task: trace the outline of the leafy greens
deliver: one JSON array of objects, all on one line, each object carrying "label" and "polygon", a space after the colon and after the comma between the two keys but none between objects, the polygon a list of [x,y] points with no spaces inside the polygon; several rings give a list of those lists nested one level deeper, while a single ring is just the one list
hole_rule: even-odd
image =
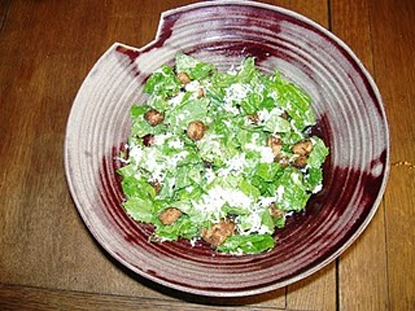
[{"label": "leafy greens", "polygon": [[[297,86],[283,78],[278,71],[268,77],[255,66],[254,58],[246,58],[237,69],[226,72],[219,72],[214,65],[202,62],[186,54],[178,54],[176,58],[176,67],[164,65],[150,76],[143,90],[150,95],[146,103],[132,106],[130,114],[132,124],[125,164],[118,172],[122,177],[122,186],[126,199],[123,205],[128,214],[136,221],[154,224],[153,241],[175,241],[181,237],[192,241],[204,239],[220,252],[235,254],[251,254],[258,253],[274,248],[275,242],[273,235],[275,229],[284,227],[286,218],[294,212],[302,211],[311,195],[322,189],[322,166],[329,151],[321,138],[309,135],[307,129],[315,124],[310,97]],[[156,119],[155,124],[149,121],[150,116]],[[203,137],[190,136],[194,132]]]}]

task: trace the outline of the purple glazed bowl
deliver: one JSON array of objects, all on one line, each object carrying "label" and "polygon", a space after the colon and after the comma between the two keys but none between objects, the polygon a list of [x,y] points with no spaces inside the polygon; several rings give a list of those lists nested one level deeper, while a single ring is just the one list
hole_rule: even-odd
[{"label": "purple glazed bowl", "polygon": [[[137,274],[164,286],[192,294],[220,297],[238,297],[263,293],[291,284],[310,275],[336,259],[363,231],[374,216],[384,192],[389,170],[389,132],[381,97],[375,84],[363,65],[346,45],[327,30],[299,14],[273,6],[247,1],[209,1],[194,4],[163,13],[155,40],[142,48],[134,48],[117,42],[99,59],[83,83],[76,97],[68,120],[65,147],[65,166],[69,188],[77,208],[87,227],[103,248],[117,260]],[[318,122],[314,130],[330,148],[330,154],[323,168],[324,180],[323,190],[311,198],[305,212],[291,217],[285,228],[276,232],[278,244],[272,251],[257,255],[233,256],[217,254],[201,242],[193,248],[187,241],[157,244],[147,242],[152,228],[135,222],[127,216],[122,207],[123,194],[116,171],[120,164],[117,159],[129,134],[129,110],[132,104],[144,102],[143,84],[147,77],[163,63],[172,64],[177,52],[184,52],[226,70],[248,56],[255,56],[259,68],[268,74],[278,68],[284,77],[299,85],[311,96]]]}]

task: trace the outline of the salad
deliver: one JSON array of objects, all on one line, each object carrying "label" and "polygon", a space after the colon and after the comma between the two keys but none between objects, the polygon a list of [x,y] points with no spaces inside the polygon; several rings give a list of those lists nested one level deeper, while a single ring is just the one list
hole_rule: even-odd
[{"label": "salad", "polygon": [[283,78],[278,71],[271,75],[265,75],[256,67],[254,57],[245,58],[238,68],[231,68],[226,72],[220,72],[214,65],[200,61],[186,54],[178,54],[175,60],[175,67],[164,65],[149,77],[143,89],[149,94],[147,102],[131,106],[131,134],[128,139],[127,150],[121,157],[126,164],[117,172],[122,176],[122,186],[125,196],[124,207],[129,216],[137,221],[154,225],[154,234],[149,238],[151,242],[175,241],[181,238],[190,240],[193,246],[197,240],[203,240],[219,252],[234,254],[256,254],[272,249],[276,243],[273,233],[278,228],[284,228],[287,217],[294,213],[303,211],[310,196],[322,189],[322,166],[329,151],[322,139],[310,134],[310,128],[316,123],[309,96],[297,86]]}]

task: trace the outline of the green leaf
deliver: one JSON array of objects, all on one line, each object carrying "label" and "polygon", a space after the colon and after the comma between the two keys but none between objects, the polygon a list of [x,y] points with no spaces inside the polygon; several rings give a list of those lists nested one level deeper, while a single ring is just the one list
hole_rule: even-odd
[{"label": "green leaf", "polygon": [[263,252],[274,247],[275,243],[274,239],[271,235],[267,234],[259,235],[261,234],[254,234],[245,236],[236,235],[228,237],[223,244],[218,247],[218,250],[223,252],[230,253],[236,253],[255,254]]},{"label": "green leaf", "polygon": [[222,211],[227,215],[248,215],[249,213],[249,212],[246,208],[240,207],[229,206],[229,204],[226,204],[222,207]]},{"label": "green leaf", "polygon": [[185,129],[191,121],[199,120],[203,121],[207,114],[207,108],[209,101],[207,98],[192,98],[190,92],[188,92],[185,97],[182,101],[174,110],[170,110],[166,115],[166,123],[170,124],[170,128],[174,128],[178,131],[183,132],[183,128]]},{"label": "green leaf", "polygon": [[154,223],[155,219],[153,213],[153,204],[151,200],[138,197],[130,197],[127,201],[123,203],[123,207],[125,208],[127,212],[134,220],[143,222],[148,223]]},{"label": "green leaf", "polygon": [[121,184],[125,194],[128,198],[135,197],[139,197],[143,199],[148,199],[152,200],[155,196],[155,191],[153,186],[149,184],[147,180],[142,176],[138,178],[136,176],[132,171],[132,166],[130,165],[119,170],[119,172],[123,177]]},{"label": "green leaf", "polygon": [[244,60],[238,72],[237,77],[237,82],[240,83],[248,83],[254,79],[254,77],[260,74],[258,70],[255,66],[255,60],[253,57],[249,57]]},{"label": "green leaf", "polygon": [[308,126],[314,125],[315,123],[314,113],[311,109],[311,98],[302,90],[294,84],[282,78],[280,74],[276,73],[273,77],[270,78],[268,85],[278,96],[278,102],[282,109],[284,109],[292,119],[291,121],[293,125],[297,130],[302,131]]},{"label": "green leaf", "polygon": [[147,81],[144,87],[144,92],[165,98],[171,97],[179,92],[181,87],[181,84],[179,80],[176,76],[174,72],[173,68],[167,65],[163,65],[160,69],[151,75]]},{"label": "green leaf", "polygon": [[274,221],[270,214],[269,209],[262,211],[260,215],[261,217],[261,222],[264,226],[268,227],[268,228],[272,233],[274,230],[274,225],[275,227]]},{"label": "green leaf", "polygon": [[307,174],[304,179],[306,187],[308,191],[315,192],[319,187],[322,183],[323,178],[322,171],[320,168],[311,167],[310,169],[309,167]]},{"label": "green leaf", "polygon": [[176,241],[180,237],[184,237],[190,239],[195,236],[199,233],[198,227],[193,224],[188,215],[183,214],[180,218],[171,225],[164,225],[160,223],[157,226],[155,231],[156,235],[167,240],[172,241]]},{"label": "green leaf", "polygon": [[213,87],[217,89],[222,95],[222,97],[221,95],[222,100],[225,93],[225,89],[232,85],[232,84],[237,82],[238,78],[236,75],[234,75],[227,73],[222,72],[218,72],[214,74],[213,74],[211,79],[211,83]]},{"label": "green leaf", "polygon": [[287,167],[279,178],[276,182],[277,190],[277,195],[276,206],[283,211],[294,211],[298,212],[304,209],[307,202],[310,196],[304,183],[302,174],[297,170],[291,167]]},{"label": "green leaf", "polygon": [[277,115],[273,114],[264,125],[264,130],[268,132],[275,133],[285,133],[290,131],[291,130],[291,126],[289,122],[283,118]]},{"label": "green leaf", "polygon": [[184,54],[178,54],[176,57],[176,70],[178,73],[183,72],[187,74],[192,81],[196,79],[201,80],[207,77],[212,73],[216,71],[216,69],[214,65],[202,62],[188,55]]},{"label": "green leaf", "polygon": [[241,108],[242,108],[245,113],[245,114],[250,115],[256,113],[257,109],[257,107],[254,102],[253,104],[249,99],[246,100],[242,100],[240,103]]},{"label": "green leaf", "polygon": [[165,200],[170,200],[174,197],[175,193],[175,190],[176,178],[169,172],[164,179],[163,182],[161,189],[158,195],[158,198]]},{"label": "green leaf", "polygon": [[250,183],[244,179],[240,179],[242,180],[239,183],[239,189],[245,194],[249,197],[253,198],[256,200],[258,199],[261,194],[259,190],[254,186]]},{"label": "green leaf", "polygon": [[154,127],[153,127],[145,120],[144,115],[150,108],[146,105],[133,105],[130,110],[130,116],[132,124],[131,130],[133,136],[143,137],[147,134],[154,133],[155,129]]},{"label": "green leaf", "polygon": [[158,111],[162,112],[166,110],[171,109],[171,106],[164,97],[158,96],[153,96],[152,98],[151,96],[149,103],[148,101],[148,106],[149,106],[157,110]]},{"label": "green leaf", "polygon": [[276,162],[271,162],[273,163],[259,163],[256,168],[256,175],[260,177],[265,181],[267,182],[271,182],[275,181],[276,176],[279,171],[280,173],[281,168],[280,164]]},{"label": "green leaf", "polygon": [[307,164],[311,167],[316,168],[320,168],[321,166],[324,162],[326,158],[329,153],[329,150],[325,145],[323,140],[316,136],[314,136],[311,138],[313,142],[313,148],[311,152],[307,161]]},{"label": "green leaf", "polygon": [[275,218],[273,219],[274,223],[274,226],[278,228],[284,228],[286,223],[286,218],[284,217],[277,217],[279,218]]}]

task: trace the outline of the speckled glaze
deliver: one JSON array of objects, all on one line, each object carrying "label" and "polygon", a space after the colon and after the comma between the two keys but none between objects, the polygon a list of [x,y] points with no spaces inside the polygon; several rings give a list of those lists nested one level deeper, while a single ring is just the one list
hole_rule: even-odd
[{"label": "speckled glaze", "polygon": [[[273,6],[247,1],[210,1],[198,3],[163,13],[155,40],[142,48],[135,48],[116,42],[96,63],[82,85],[76,98],[68,121],[65,148],[65,166],[69,188],[80,214],[91,233],[109,254],[134,272],[157,283],[192,294],[222,297],[235,297],[259,294],[285,286],[308,276],[330,263],[355,241],[372,219],[382,198],[389,171],[389,131],[380,94],[372,79],[359,60],[344,43],[322,27],[299,14]],[[234,256],[216,254],[200,241],[194,248],[186,241],[171,243],[154,244],[147,241],[152,229],[149,225],[138,224],[128,217],[122,207],[123,194],[116,171],[121,164],[118,160],[119,151],[123,150],[129,131],[129,110],[132,104],[145,102],[146,96],[141,89],[147,77],[163,63],[173,64],[174,56],[179,52],[187,53],[226,70],[248,56],[255,56],[260,69],[268,73],[278,68],[285,77],[302,87],[313,98],[313,108],[319,122],[313,131],[324,139],[331,152],[324,166],[324,190],[312,197],[305,212],[289,219],[285,228],[276,232],[278,244],[272,251],[258,255]]]}]

